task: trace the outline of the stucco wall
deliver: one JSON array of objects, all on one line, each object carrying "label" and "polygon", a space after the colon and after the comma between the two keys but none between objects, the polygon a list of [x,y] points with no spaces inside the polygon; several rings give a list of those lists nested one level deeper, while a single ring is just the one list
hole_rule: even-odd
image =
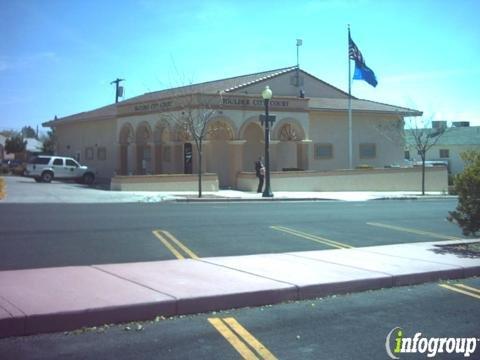
[{"label": "stucco wall", "polygon": [[[399,169],[379,169],[357,170],[327,171],[317,172],[313,171],[297,172],[273,172],[271,175],[271,183],[272,191],[421,191],[421,168],[401,168]],[[447,171],[445,167],[426,168],[426,191],[448,191],[448,180]],[[246,191],[255,191],[259,182],[254,173],[250,173],[242,172],[237,177],[237,186],[239,190]]]},{"label": "stucco wall", "polygon": [[[58,141],[56,147],[56,155],[68,156],[76,158],[78,154],[80,155],[79,162],[94,168],[97,172],[97,178],[110,178],[114,173],[116,166],[117,151],[116,128],[116,120],[112,119],[110,120],[86,121],[55,126]],[[102,147],[106,148],[106,156],[105,160],[98,159],[98,148]],[[90,160],[86,159],[86,148],[93,148],[93,159]]]},{"label": "stucco wall", "polygon": [[[400,134],[396,135],[391,133],[385,134],[380,130],[381,124],[384,128],[385,122],[390,122],[399,121],[398,117],[379,114],[358,114],[354,113],[352,123],[352,132],[353,166],[363,165],[367,165],[375,167],[382,167],[395,164],[399,165],[403,164],[404,152],[404,142],[403,138]],[[348,118],[346,112],[341,113],[312,111],[310,114],[310,138],[312,142],[309,149],[310,155],[310,170],[324,170],[343,169],[348,168]],[[333,144],[333,157],[329,159],[315,159],[315,144]],[[359,149],[359,145],[366,143],[376,145],[376,156],[373,158],[360,158]]]},{"label": "stucco wall", "polygon": [[[112,178],[110,186],[111,190],[124,191],[198,191],[198,175],[191,175],[177,174],[175,175],[149,175],[127,176],[116,176]],[[202,191],[218,191],[218,177],[214,174],[202,174]]]}]

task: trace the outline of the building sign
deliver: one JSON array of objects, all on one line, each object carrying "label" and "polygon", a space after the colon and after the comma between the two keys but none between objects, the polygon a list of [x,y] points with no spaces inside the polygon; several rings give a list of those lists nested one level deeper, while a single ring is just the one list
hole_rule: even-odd
[{"label": "building sign", "polygon": [[[255,98],[245,98],[225,97],[221,100],[223,100],[223,106],[227,106],[260,107],[264,107],[264,100]],[[273,99],[268,103],[272,107],[284,107],[289,108],[289,100],[277,100]]]},{"label": "building sign", "polygon": [[134,105],[134,111],[137,112],[152,112],[166,110],[172,107],[172,101],[165,101],[163,102],[155,102],[151,103],[141,104]]},{"label": "building sign", "polygon": [[[190,107],[194,108],[203,107],[223,109],[231,109],[254,110],[263,109],[264,105],[264,100],[259,97],[232,95],[222,95],[198,94],[193,97],[187,96],[182,96],[156,101],[133,104],[124,104],[119,106],[118,111],[120,116],[151,113],[157,113],[180,110],[187,107],[186,103],[191,104]],[[269,103],[270,107],[277,110],[294,111],[299,111],[306,110],[308,99],[292,98],[271,99]]]}]

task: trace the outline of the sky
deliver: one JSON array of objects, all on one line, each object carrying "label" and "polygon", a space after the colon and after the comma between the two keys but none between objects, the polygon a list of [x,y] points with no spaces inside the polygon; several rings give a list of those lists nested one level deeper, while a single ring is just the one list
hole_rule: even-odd
[{"label": "sky", "polygon": [[90,110],[115,102],[115,88],[109,83],[119,77],[124,79],[125,99],[149,92],[188,84],[214,80],[296,65],[296,39],[304,40],[300,49],[300,67],[309,73],[348,93],[348,47],[347,24],[351,26],[351,35],[363,55],[367,65],[375,72],[378,82],[375,88],[363,81],[355,80],[352,84],[352,96],[423,111],[425,119],[469,122],[480,127],[480,106],[478,84],[480,77],[480,27],[478,23],[480,0],[391,0],[243,1],[137,0],[0,0],[0,130],[10,129],[19,130],[24,126],[36,127],[51,119]]}]

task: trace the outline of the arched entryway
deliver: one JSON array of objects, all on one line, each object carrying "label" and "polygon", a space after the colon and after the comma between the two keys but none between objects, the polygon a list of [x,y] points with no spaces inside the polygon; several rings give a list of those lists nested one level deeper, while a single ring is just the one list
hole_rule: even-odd
[{"label": "arched entryway", "polygon": [[295,119],[284,119],[277,124],[273,131],[274,139],[278,141],[276,146],[277,164],[278,170],[293,169],[299,169],[306,170],[306,165],[304,160],[306,148],[304,141],[305,139],[305,133],[301,125]]},{"label": "arched entryway", "polygon": [[120,175],[126,175],[134,173],[134,161],[135,157],[134,152],[134,130],[131,124],[128,123],[123,125],[120,131],[119,136],[120,155],[119,158],[120,159],[119,170]]},{"label": "arched entryway", "polygon": [[142,122],[137,126],[136,135],[136,174],[153,174],[152,159],[152,131],[149,124],[146,122]]},{"label": "arched entryway", "polygon": [[242,137],[246,142],[243,148],[243,171],[254,171],[254,164],[259,156],[264,156],[264,151],[265,147],[264,142],[264,131],[258,121],[252,121],[247,124],[243,130]]}]

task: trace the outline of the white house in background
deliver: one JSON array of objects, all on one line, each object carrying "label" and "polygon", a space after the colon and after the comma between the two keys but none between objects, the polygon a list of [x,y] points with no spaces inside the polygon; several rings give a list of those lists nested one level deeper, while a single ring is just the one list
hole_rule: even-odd
[{"label": "white house in background", "polygon": [[[426,161],[441,161],[446,162],[450,173],[454,175],[463,171],[464,167],[464,163],[460,156],[461,153],[470,150],[480,151],[480,126],[469,126],[469,122],[453,122],[453,127],[446,129],[444,134],[440,137],[437,143],[426,153]],[[411,135],[412,130],[406,130],[406,158],[413,161],[421,161],[420,157],[417,153],[413,136]],[[441,122],[440,126],[446,126],[446,122]]]}]

